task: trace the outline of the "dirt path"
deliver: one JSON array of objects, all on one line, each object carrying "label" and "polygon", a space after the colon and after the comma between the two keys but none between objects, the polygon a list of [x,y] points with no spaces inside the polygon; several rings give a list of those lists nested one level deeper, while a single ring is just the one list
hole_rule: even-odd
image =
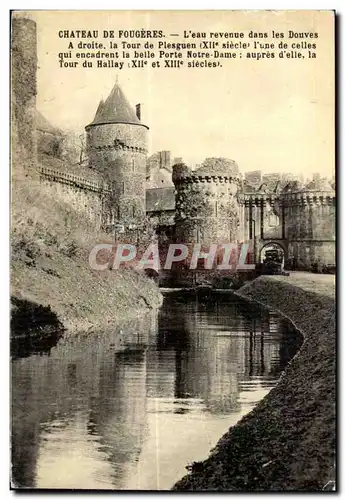
[{"label": "dirt path", "polygon": [[299,352],[288,366],[277,385],[259,404],[255,409],[222,437],[208,459],[196,465],[193,471],[174,486],[174,490],[263,491],[321,491],[329,481],[335,478],[334,468],[336,439],[335,432],[335,323],[334,276],[299,273],[293,273],[288,277],[263,276],[247,284],[237,292],[240,296],[278,310],[292,321],[304,336],[304,342]]}]

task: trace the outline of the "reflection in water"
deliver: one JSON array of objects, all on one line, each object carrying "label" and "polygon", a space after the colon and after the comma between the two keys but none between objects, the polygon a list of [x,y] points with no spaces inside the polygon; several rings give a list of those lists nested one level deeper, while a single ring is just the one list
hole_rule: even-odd
[{"label": "reflection in water", "polygon": [[184,474],[186,463],[205,458],[224,432],[252,408],[276,382],[280,372],[299,347],[301,339],[288,323],[273,314],[226,295],[206,304],[196,298],[168,295],[158,316],[148,316],[118,332],[107,332],[63,339],[47,354],[15,359],[12,364],[12,441],[13,483],[20,487],[112,489],[168,489]]}]

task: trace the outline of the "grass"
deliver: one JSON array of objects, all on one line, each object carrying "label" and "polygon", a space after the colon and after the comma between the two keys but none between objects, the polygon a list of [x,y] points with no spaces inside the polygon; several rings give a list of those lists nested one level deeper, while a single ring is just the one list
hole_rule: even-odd
[{"label": "grass", "polygon": [[[255,408],[222,437],[208,459],[196,464],[192,472],[179,481],[173,488],[179,491],[321,491],[334,484],[335,476],[336,423],[335,408],[335,360],[335,323],[334,276],[317,277],[303,273],[294,274],[288,277],[263,276],[247,284],[236,293],[249,300],[274,308],[292,320],[304,336],[304,343],[281,377],[279,382]],[[322,291],[318,291],[318,282]]]}]

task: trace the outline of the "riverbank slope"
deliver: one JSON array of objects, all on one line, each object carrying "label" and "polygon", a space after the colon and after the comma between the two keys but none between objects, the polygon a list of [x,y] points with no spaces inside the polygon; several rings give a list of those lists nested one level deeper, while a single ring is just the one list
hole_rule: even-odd
[{"label": "riverbank slope", "polygon": [[[11,284],[12,336],[37,330],[44,332],[45,318],[49,317],[49,331],[53,328],[65,328],[70,332],[74,330],[89,330],[114,325],[142,314],[161,305],[162,297],[157,285],[143,273],[132,269],[97,271],[91,269],[88,261],[90,251],[97,243],[112,243],[112,237],[95,230],[91,221],[79,213],[63,197],[58,198],[49,185],[42,185],[36,177],[22,167],[24,160],[13,165],[12,184],[11,256]],[[40,318],[40,311],[45,314]]]},{"label": "riverbank slope", "polygon": [[275,309],[291,320],[304,336],[304,342],[299,352],[288,365],[279,382],[251,413],[246,416],[222,437],[208,459],[203,462],[194,464],[193,471],[178,482],[172,489],[182,491],[188,490],[249,491],[320,491],[335,475],[334,467],[336,442],[335,389],[335,276],[303,273],[292,273],[289,277],[263,276],[247,284],[236,292],[241,297]]}]

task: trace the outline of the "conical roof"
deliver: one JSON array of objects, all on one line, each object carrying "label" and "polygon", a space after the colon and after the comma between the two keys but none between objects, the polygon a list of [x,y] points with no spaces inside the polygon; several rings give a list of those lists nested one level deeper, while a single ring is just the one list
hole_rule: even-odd
[{"label": "conical roof", "polygon": [[329,182],[326,178],[320,178],[322,179],[317,179],[312,181],[306,186],[306,190],[311,191],[332,191],[334,190],[331,186]]},{"label": "conical roof", "polygon": [[107,99],[100,102],[94,119],[88,126],[116,123],[135,124],[142,125],[137,116],[134,110],[124,94],[118,83],[116,83]]}]

